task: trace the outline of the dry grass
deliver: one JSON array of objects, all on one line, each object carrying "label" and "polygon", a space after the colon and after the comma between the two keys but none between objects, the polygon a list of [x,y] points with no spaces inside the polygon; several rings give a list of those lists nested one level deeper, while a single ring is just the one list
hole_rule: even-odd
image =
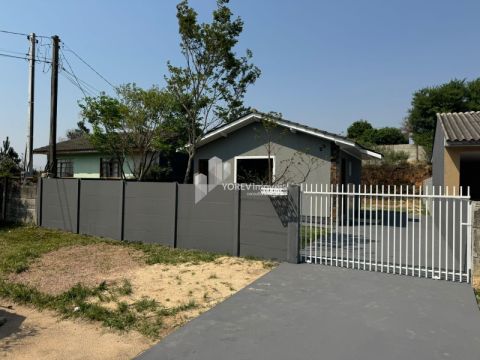
[{"label": "dry grass", "polygon": [[263,261],[215,255],[203,252],[167,248],[153,245],[131,244],[71,234],[61,237],[62,233],[38,228],[13,228],[0,231],[0,271],[0,305],[13,304],[14,310],[8,310],[8,316],[26,318],[14,333],[6,333],[5,326],[0,327],[0,356],[17,359],[50,358],[93,359],[98,358],[107,359],[130,358],[188,321],[214,306],[267,272],[274,264]]},{"label": "dry grass", "polygon": [[42,292],[53,295],[57,295],[67,291],[78,283],[88,287],[97,286],[105,280],[114,279],[125,272],[136,269],[145,264],[143,252],[131,248],[118,246],[102,243],[79,246],[70,246],[45,254],[33,262],[25,272],[13,273],[8,276],[8,281],[19,283],[33,287]]}]

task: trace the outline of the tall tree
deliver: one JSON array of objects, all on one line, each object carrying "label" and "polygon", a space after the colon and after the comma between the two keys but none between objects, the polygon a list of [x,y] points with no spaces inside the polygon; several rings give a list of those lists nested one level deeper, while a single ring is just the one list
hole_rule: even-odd
[{"label": "tall tree", "polygon": [[435,130],[436,122],[436,113],[449,112],[455,112],[480,111],[480,78],[469,82],[462,80],[455,79],[447,83],[437,86],[424,88],[417,91],[413,94],[411,105],[407,119],[406,126],[412,133],[415,143],[425,146],[430,152],[433,145],[433,134]]},{"label": "tall tree", "polygon": [[137,180],[142,180],[149,170],[158,151],[167,151],[171,143],[170,138],[174,137],[175,130],[172,123],[174,104],[170,93],[154,87],[146,90],[138,87],[134,84],[128,84],[118,87],[117,92],[118,98],[113,98],[103,94],[94,98],[88,97],[80,104],[82,117],[92,126],[92,133],[88,135],[91,142],[96,148],[118,160],[121,173],[125,177],[124,169],[125,165]]},{"label": "tall tree", "polygon": [[90,129],[86,126],[84,121],[79,121],[77,124],[77,128],[69,129],[66,132],[66,137],[70,140],[76,139],[87,135],[90,133]]},{"label": "tall tree", "polygon": [[354,140],[359,140],[363,138],[367,132],[373,129],[373,127],[370,122],[361,119],[352,123],[347,129],[347,137]]},{"label": "tall tree", "polygon": [[0,177],[5,177],[14,175],[18,175],[20,172],[20,166],[21,160],[17,152],[11,147],[8,135],[5,140],[4,140],[0,149]]},{"label": "tall tree", "polygon": [[168,66],[169,73],[166,77],[168,90],[173,94],[180,108],[182,121],[188,137],[188,145],[186,149],[189,159],[184,179],[186,183],[190,176],[192,161],[196,153],[199,141],[205,132],[214,127],[238,118],[247,111],[243,103],[244,96],[248,86],[254,83],[260,75],[260,70],[251,63],[252,53],[249,49],[244,56],[237,56],[235,49],[240,35],[243,30],[243,22],[239,17],[233,18],[232,12],[228,6],[229,0],[217,0],[217,5],[211,23],[199,23],[197,13],[189,4],[188,0],[183,0],[177,6],[177,16],[179,28],[181,52],[185,59],[184,66],[174,66],[169,61]]},{"label": "tall tree", "polygon": [[350,125],[347,130],[347,136],[359,143],[366,146],[384,145],[399,144],[404,144],[408,143],[408,138],[401,129],[393,127],[374,128],[367,120],[359,120]]}]

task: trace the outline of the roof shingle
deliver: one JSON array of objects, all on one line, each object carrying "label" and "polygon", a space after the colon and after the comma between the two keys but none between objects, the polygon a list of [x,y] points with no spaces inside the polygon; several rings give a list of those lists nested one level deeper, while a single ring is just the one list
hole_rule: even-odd
[{"label": "roof shingle", "polygon": [[[96,152],[95,148],[86,137],[80,137],[78,138],[72,139],[59,142],[56,145],[56,149],[57,153],[68,153],[91,152]],[[33,152],[36,154],[44,154],[48,153],[48,146],[44,146],[36,149],[35,148]]]},{"label": "roof shingle", "polygon": [[455,113],[438,113],[437,118],[440,122],[444,132],[446,141],[453,142],[463,142],[467,143],[476,142],[480,142],[480,111],[473,112]]}]

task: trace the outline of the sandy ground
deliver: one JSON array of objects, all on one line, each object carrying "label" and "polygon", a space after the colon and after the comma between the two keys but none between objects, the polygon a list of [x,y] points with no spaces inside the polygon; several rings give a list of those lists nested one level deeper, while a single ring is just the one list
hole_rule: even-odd
[{"label": "sandy ground", "polygon": [[[7,323],[0,327],[0,358],[30,360],[48,359],[52,360],[61,359],[130,359],[151,346],[154,342],[133,331],[126,333],[116,333],[108,330],[98,325],[81,321],[65,320],[59,320],[54,313],[47,311],[40,312],[23,306],[13,305],[13,309],[0,308],[0,316],[7,317]],[[9,301],[0,299],[0,303],[5,304]]]},{"label": "sandy ground", "polygon": [[[213,262],[195,264],[189,263],[174,265],[159,264],[147,265],[142,260],[142,253],[122,247],[105,244],[92,245],[63,248],[45,255],[33,263],[28,271],[10,276],[9,280],[27,284],[47,293],[58,294],[67,290],[77,283],[94,286],[104,281],[111,282],[128,279],[132,286],[132,293],[115,300],[131,303],[146,297],[154,299],[165,307],[172,308],[194,301],[198,306],[167,318],[160,333],[160,338],[164,337],[186,322],[212,307],[269,271],[264,262],[230,257],[222,257]],[[105,328],[100,325],[79,320],[60,320],[54,313],[46,311],[40,312],[26,307],[14,305],[13,311],[2,308],[8,301],[0,299],[0,316],[10,317],[6,325],[0,327],[0,357],[15,359],[128,359],[151,346],[153,341],[136,332],[120,333]],[[102,306],[115,308],[116,302],[101,302]]]},{"label": "sandy ground", "polygon": [[138,268],[145,265],[142,260],[143,252],[125,247],[106,244],[93,244],[91,245],[65,247],[58,250],[45,254],[30,265],[28,270],[18,274],[11,274],[8,279],[13,282],[17,282],[32,286],[43,292],[56,295],[66,291],[79,282],[87,286],[94,286],[99,284],[104,280],[117,278],[126,271]]}]

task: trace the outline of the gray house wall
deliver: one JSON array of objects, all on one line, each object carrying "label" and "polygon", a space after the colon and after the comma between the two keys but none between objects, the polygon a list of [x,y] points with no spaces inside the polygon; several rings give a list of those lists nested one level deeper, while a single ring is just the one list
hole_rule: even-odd
[{"label": "gray house wall", "polygon": [[[286,166],[293,159],[299,159],[300,155],[304,160],[301,165],[290,166],[289,170],[281,183],[299,183],[303,182],[323,184],[330,183],[330,161],[331,155],[330,142],[310,135],[298,132],[293,132],[281,126],[271,129],[268,136],[261,123],[252,123],[230,134],[224,138],[218,139],[199,148],[194,159],[194,173],[198,172],[198,160],[203,159],[209,159],[215,156],[223,160],[224,166],[224,183],[234,183],[234,176],[235,156],[268,156],[267,144],[272,143],[271,157],[275,156],[275,171],[277,178],[283,173]],[[305,165],[312,161],[314,165]],[[304,175],[308,173],[308,177],[304,180]]]},{"label": "gray house wall", "polygon": [[432,184],[435,186],[444,186],[444,153],[445,149],[444,144],[444,135],[442,127],[439,121],[437,121],[432,156]]}]

